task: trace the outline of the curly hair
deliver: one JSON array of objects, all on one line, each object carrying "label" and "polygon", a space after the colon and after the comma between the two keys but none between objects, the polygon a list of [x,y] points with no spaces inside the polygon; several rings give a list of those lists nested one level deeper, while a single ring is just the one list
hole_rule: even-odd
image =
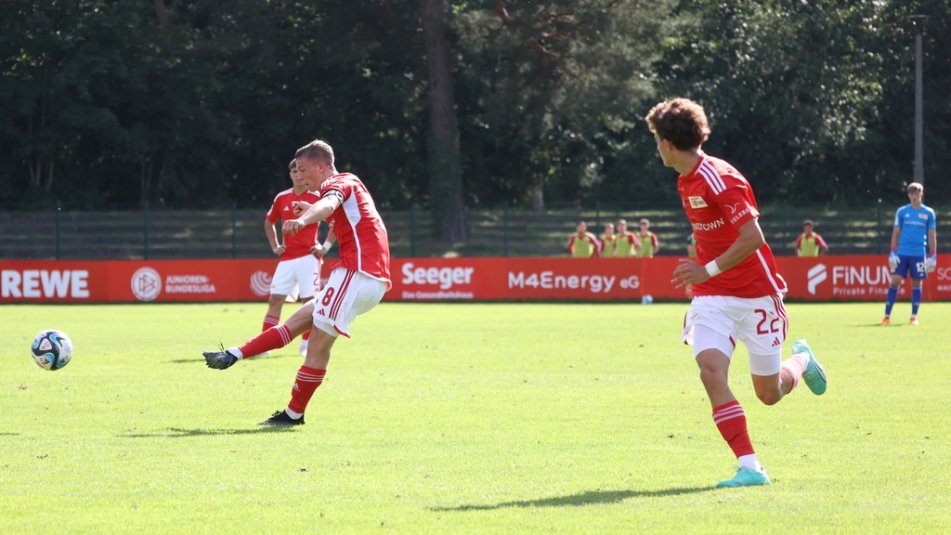
[{"label": "curly hair", "polygon": [[676,98],[656,104],[644,118],[651,132],[663,139],[669,141],[679,150],[687,150],[698,147],[707,140],[711,132],[705,112],[702,106],[686,98]]}]

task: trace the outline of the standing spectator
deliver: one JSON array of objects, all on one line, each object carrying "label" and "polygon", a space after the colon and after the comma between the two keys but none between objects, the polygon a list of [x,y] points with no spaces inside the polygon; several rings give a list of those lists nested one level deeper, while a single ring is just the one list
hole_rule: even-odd
[{"label": "standing spectator", "polygon": [[639,226],[640,230],[637,236],[641,246],[637,249],[637,256],[641,258],[651,258],[660,251],[660,245],[656,234],[650,231],[650,220],[646,218],[642,218],[639,222]]},{"label": "standing spectator", "polygon": [[796,245],[797,255],[801,257],[815,257],[825,253],[828,249],[827,244],[819,234],[814,232],[814,224],[812,220],[806,219],[803,224],[803,233],[797,238]]},{"label": "standing spectator", "polygon": [[576,228],[577,232],[572,235],[568,244],[568,249],[571,257],[579,258],[597,257],[600,248],[599,243],[595,235],[587,231],[587,226],[585,221],[580,221]]},{"label": "standing spectator", "polygon": [[699,255],[697,259],[681,258],[673,273],[675,286],[693,285],[693,300],[685,317],[684,342],[691,342],[702,382],[712,407],[713,422],[741,465],[733,478],[718,482],[717,487],[730,487],[768,485],[770,481],[752,446],[744,410],[730,390],[728,376],[731,360],[738,340],[746,346],[754,390],[764,404],[773,405],[792,392],[802,378],[813,393],[822,394],[826,389],[826,375],[803,339],[793,342],[793,356],[782,361],[782,348],[788,329],[788,321],[782,297],[787,288],[776,267],[775,260],[758,223],[759,213],[751,185],[743,175],[726,161],[708,155],[700,148],[710,134],[705,110],[698,104],[683,97],[656,104],[645,118],[654,137],[663,164],[679,172],[676,185],[685,213],[695,233]]},{"label": "standing spectator", "polygon": [[616,237],[614,231],[614,226],[610,223],[604,224],[604,232],[601,237],[600,257],[610,257],[614,256],[616,244]]},{"label": "standing spectator", "polygon": [[624,218],[617,221],[617,232],[615,250],[615,256],[618,257],[628,258],[636,255],[637,250],[640,248],[640,243],[634,233],[627,230],[627,222]]},{"label": "standing spectator", "polygon": [[927,273],[935,270],[937,261],[936,218],[934,210],[922,203],[923,195],[923,186],[919,183],[913,182],[906,187],[910,203],[899,208],[896,213],[888,263],[891,273],[891,284],[888,290],[885,315],[880,325],[889,325],[892,308],[896,300],[899,289],[905,278],[910,275],[912,288],[910,325],[919,325],[917,316],[922,297],[921,282],[927,278]]},{"label": "standing spectator", "polygon": [[[282,233],[282,243],[278,241],[278,234],[275,227],[278,220],[286,221],[294,218],[293,203],[301,201],[313,203],[320,199],[309,183],[298,170],[297,162],[295,158],[289,164],[289,173],[292,183],[292,188],[280,192],[274,199],[264,221],[264,230],[272,252],[280,258],[272,278],[267,312],[263,321],[262,332],[279,324],[282,308],[289,295],[294,295],[294,299],[300,302],[305,302],[314,296],[319,285],[320,269],[320,260],[316,254],[318,226],[315,222],[296,234]],[[301,342],[300,353],[306,352],[306,339]]]}]

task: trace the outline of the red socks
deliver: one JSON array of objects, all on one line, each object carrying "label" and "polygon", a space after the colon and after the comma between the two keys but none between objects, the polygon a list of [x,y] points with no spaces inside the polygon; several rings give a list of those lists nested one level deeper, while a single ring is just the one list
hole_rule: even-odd
[{"label": "red socks", "polygon": [[747,429],[747,425],[744,411],[737,400],[713,408],[713,420],[721,434],[737,457],[754,453]]},{"label": "red socks", "polygon": [[289,344],[292,339],[290,331],[284,324],[269,328],[239,348],[245,358],[252,357],[273,349],[277,349]]},{"label": "red socks", "polygon": [[266,330],[279,324],[280,320],[279,316],[266,315],[263,322],[262,328],[262,332],[266,331]]},{"label": "red socks", "polygon": [[291,400],[287,408],[297,413],[304,413],[308,403],[316,390],[323,381],[326,373],[326,369],[316,369],[305,366],[301,366],[297,373],[297,377],[291,392]]}]

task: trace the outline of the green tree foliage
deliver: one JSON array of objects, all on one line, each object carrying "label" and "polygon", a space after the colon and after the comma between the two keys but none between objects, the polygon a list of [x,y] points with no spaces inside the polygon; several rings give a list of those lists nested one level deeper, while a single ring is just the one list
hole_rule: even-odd
[{"label": "green tree foliage", "polygon": [[[898,1],[684,0],[455,0],[446,2],[463,201],[468,206],[610,203],[630,207],[674,205],[673,172],[662,167],[642,117],[656,100],[682,95],[697,99],[708,108],[715,131],[706,149],[733,161],[755,183],[761,202],[860,204],[881,197],[890,205],[902,201],[901,183],[911,178],[913,153],[914,39],[910,14],[929,16],[925,38],[925,175],[930,203],[951,198],[951,149],[951,0]],[[427,98],[428,66],[420,4],[373,0],[234,0],[226,5],[209,0],[156,0],[149,2],[7,0],[0,3],[0,204],[60,200],[77,207],[130,206],[144,201],[171,206],[213,206],[236,200],[247,206],[265,206],[277,191],[287,187],[286,164],[297,147],[318,136],[336,148],[339,168],[365,177],[382,207],[431,206]]]},{"label": "green tree foliage", "polygon": [[[707,106],[714,132],[707,147],[733,160],[755,183],[761,198],[799,203],[868,201],[901,189],[901,183],[911,179],[914,42],[909,15],[918,9],[903,2],[823,1],[804,2],[735,0],[729,1],[684,2],[677,12],[690,19],[689,30],[664,41],[665,56],[657,66],[663,91],[692,97]],[[929,91],[929,119],[944,116],[944,124],[930,124],[931,132],[947,130],[947,90]],[[930,151],[929,168],[934,174],[948,162],[948,155]],[[928,61],[933,68],[942,64],[946,74],[948,59],[936,53],[932,39]],[[940,10],[936,1],[934,23],[948,25],[948,2]]]},{"label": "green tree foliage", "polygon": [[[496,2],[490,7],[460,11],[456,21],[461,58],[459,63],[461,120],[471,203],[495,203],[504,200],[526,203],[533,198],[537,209],[542,206],[540,191],[552,200],[575,202],[598,195],[608,172],[630,141],[620,134],[638,124],[636,111],[651,93],[651,61],[658,59],[657,46],[666,3],[657,1],[571,0],[544,2]],[[634,178],[638,173],[633,170],[626,178]]]}]

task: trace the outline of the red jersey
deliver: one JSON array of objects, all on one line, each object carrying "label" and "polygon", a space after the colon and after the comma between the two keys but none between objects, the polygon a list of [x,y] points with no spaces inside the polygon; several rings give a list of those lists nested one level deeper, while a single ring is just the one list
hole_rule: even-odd
[{"label": "red jersey", "polygon": [[320,185],[320,198],[332,195],[340,199],[341,204],[327,219],[336,237],[339,249],[340,265],[349,269],[361,272],[373,278],[386,282],[390,287],[390,256],[387,231],[371,197],[366,187],[358,177],[349,173],[342,173],[330,177]]},{"label": "red jersey", "polygon": [[[750,183],[732,166],[723,160],[711,157],[701,152],[701,159],[690,173],[678,177],[677,186],[683,206],[695,236],[698,261],[704,264],[716,258],[729,248],[739,236],[738,227],[760,216]],[[776,267],[774,257],[769,245],[765,244],[737,265],[702,283],[692,285],[693,296],[720,295],[748,298],[762,297],[786,292],[787,286]]]},{"label": "red jersey", "polygon": [[[299,195],[292,189],[288,189],[277,194],[265,218],[273,224],[279,219],[285,221],[297,218],[292,209],[292,203],[296,201],[305,201],[312,204],[320,200],[316,193],[307,191]],[[305,227],[296,234],[283,233],[284,253],[280,256],[280,260],[290,260],[311,254],[311,248],[316,244],[318,224],[313,224]]]}]

